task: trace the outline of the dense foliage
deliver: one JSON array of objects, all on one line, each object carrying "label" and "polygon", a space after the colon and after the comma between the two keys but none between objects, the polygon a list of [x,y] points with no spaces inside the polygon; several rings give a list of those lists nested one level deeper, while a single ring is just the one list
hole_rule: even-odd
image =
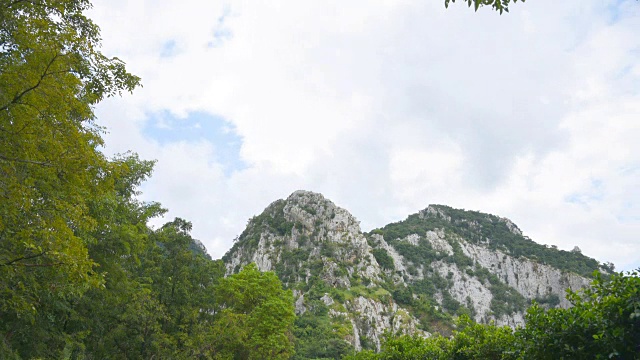
[{"label": "dense foliage", "polygon": [[503,355],[510,353],[510,348],[514,343],[515,337],[510,327],[497,327],[490,325],[475,324],[466,316],[462,316],[457,323],[458,329],[450,338],[437,334],[428,338],[407,335],[399,337],[388,337],[384,343],[380,353],[375,353],[371,351],[365,351],[344,358],[350,360],[411,360],[415,359],[444,360],[467,360],[476,359],[481,360],[504,359]]},{"label": "dense foliage", "polygon": [[284,291],[280,282],[273,272],[261,273],[254,264],[250,264],[237,274],[221,280],[216,296],[217,304],[220,308],[216,321],[213,326],[212,343],[214,354],[224,359],[230,358],[251,359],[288,359],[293,355],[292,326],[295,318],[292,295],[291,291]]},{"label": "dense foliage", "polygon": [[574,306],[568,309],[552,309],[545,312],[540,306],[533,306],[527,313],[527,326],[516,333],[519,338],[518,349],[525,357],[534,359],[568,359],[581,358],[604,359],[640,359],[640,269],[625,275],[621,273],[613,275],[609,280],[597,275],[591,286],[580,293],[569,293],[568,297]]},{"label": "dense foliage", "polygon": [[390,270],[394,270],[395,268],[393,260],[386,250],[377,248],[378,249],[373,249],[373,254],[377,262],[383,269]]},{"label": "dense foliage", "polygon": [[[104,56],[99,50],[99,28],[82,13],[92,5],[86,0],[17,1],[4,2],[0,7],[0,199],[0,359],[99,359],[288,358],[292,353],[293,300],[273,273],[260,273],[250,265],[238,274],[225,278],[222,261],[212,261],[199,243],[190,237],[191,223],[178,218],[155,231],[147,226],[149,219],[165,213],[159,204],[139,202],[137,187],[151,174],[153,162],[140,160],[135,154],[125,154],[109,159],[100,152],[102,130],[95,122],[93,108],[103,98],[134,90],[140,80],[127,72],[122,61]],[[224,336],[233,335],[234,342],[226,341]]]},{"label": "dense foliage", "polygon": [[30,317],[41,302],[43,293],[58,297],[77,295],[89,288],[99,286],[103,280],[95,270],[96,264],[88,255],[87,240],[83,235],[95,231],[100,224],[99,216],[91,208],[94,204],[112,196],[118,174],[128,172],[126,161],[109,161],[97,149],[102,143],[100,129],[94,122],[93,105],[105,97],[133,89],[140,83],[138,78],[126,72],[123,63],[116,58],[108,59],[97,50],[99,39],[98,27],[81,14],[89,5],[87,0],[21,1],[4,2],[0,10],[0,199],[0,309],[21,317]]},{"label": "dense foliage", "polygon": [[555,309],[545,310],[536,304],[528,310],[526,317],[526,326],[515,330],[508,327],[498,327],[491,325],[474,324],[467,316],[461,316],[458,321],[456,330],[450,338],[437,335],[427,338],[413,336],[389,336],[383,345],[380,353],[365,351],[346,357],[351,360],[390,359],[397,360],[410,359],[458,360],[511,359],[515,360],[576,359],[640,359],[640,272],[636,271],[626,274],[615,274],[606,280],[596,274],[592,287],[577,293],[569,292],[568,297],[574,306],[568,309]]},{"label": "dense foliage", "polygon": [[[336,290],[328,287],[321,281],[314,281],[305,296],[305,302],[308,308],[305,312],[296,318],[294,332],[296,340],[295,355],[292,359],[338,359],[353,352],[353,346],[344,340],[353,334],[351,324],[345,317],[336,318],[329,315],[330,307],[320,299],[327,292],[335,298],[340,298],[344,294],[339,294]],[[339,307],[338,303],[334,303],[334,307]]]},{"label": "dense foliage", "polygon": [[[306,311],[296,319],[292,294],[274,273],[261,273],[254,264],[233,270],[237,274],[226,277],[223,261],[212,261],[200,243],[190,236],[191,222],[178,218],[155,230],[146,223],[166,211],[158,204],[138,201],[138,186],[150,176],[154,164],[129,153],[109,158],[100,152],[102,129],[96,124],[92,107],[104,98],[133,90],[141,80],[127,72],[122,61],[104,56],[99,50],[99,28],[82,13],[91,6],[88,0],[14,1],[0,5],[0,225],[0,359],[283,359],[328,358],[385,359],[487,359],[606,358],[637,359],[640,352],[640,285],[636,274],[595,279],[593,288],[570,296],[574,308],[545,310],[537,305],[528,311],[526,328],[515,330],[475,324],[468,319],[473,310],[444,293],[441,311],[432,300],[437,288],[448,287],[448,280],[432,272],[406,288],[388,282],[376,288],[354,275],[350,287],[330,287],[319,275],[324,264],[320,258],[310,262],[308,253],[294,250],[282,253],[283,262],[277,270],[281,279],[292,282],[302,273],[310,275],[304,285]],[[393,224],[376,231],[413,263],[441,260],[452,262],[490,283],[496,301],[491,308],[496,315],[522,309],[522,300],[494,276],[472,265],[456,245],[452,257],[439,253],[425,243],[417,247],[397,240],[408,235],[441,228],[480,243],[488,239],[491,247],[585,275],[600,266],[577,252],[561,252],[541,246],[512,232],[497,218],[483,214],[438,207],[449,218],[412,215],[405,222]],[[460,318],[452,338],[389,337],[379,355],[369,351],[353,354],[351,321],[344,316],[343,302],[363,295],[388,304],[392,298],[415,314],[430,332],[450,333],[448,325],[455,315]],[[317,235],[282,217],[285,202],[279,200],[251,222],[234,247],[256,248],[263,228],[277,235],[299,233],[298,242],[308,242]],[[374,249],[374,259],[393,275],[394,261],[384,249]],[[318,244],[321,257],[334,258],[341,253],[332,243]],[[346,270],[339,266],[332,270],[335,277],[345,276]],[[360,339],[364,349],[374,345],[364,337]],[[557,303],[558,299],[546,297],[539,302]]]}]

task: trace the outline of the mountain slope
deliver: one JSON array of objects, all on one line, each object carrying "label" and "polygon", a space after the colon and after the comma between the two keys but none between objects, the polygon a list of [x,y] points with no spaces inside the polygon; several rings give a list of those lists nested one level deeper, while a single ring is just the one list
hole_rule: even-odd
[{"label": "mountain slope", "polygon": [[[453,328],[453,317],[466,313],[479,322],[493,322],[514,326],[523,323],[523,312],[533,299],[548,306],[569,306],[563,295],[566,288],[577,289],[587,285],[590,281],[584,276],[601,267],[598,262],[577,252],[564,252],[538,244],[523,236],[517,226],[507,219],[477,212],[458,210],[435,204],[401,222],[391,224],[366,234],[361,232],[358,221],[348,212],[316,193],[297,190],[285,200],[277,200],[251,220],[230,251],[223,257],[228,273],[236,273],[246,264],[253,262],[263,271],[275,271],[285,285],[293,291],[296,299],[298,352],[300,357],[336,357],[350,349],[379,348],[381,336],[385,331],[427,334],[431,332],[449,333]],[[310,346],[317,341],[324,342],[322,346]]]}]

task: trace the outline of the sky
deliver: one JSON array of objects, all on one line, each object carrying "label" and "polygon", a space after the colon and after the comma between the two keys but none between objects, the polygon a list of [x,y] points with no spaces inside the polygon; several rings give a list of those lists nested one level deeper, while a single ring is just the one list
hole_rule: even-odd
[{"label": "sky", "polygon": [[128,70],[142,78],[143,87],[123,96],[107,99],[95,108],[99,123],[107,128],[105,153],[137,152],[144,159],[157,159],[154,175],[141,187],[143,201],[157,201],[170,210],[164,219],[154,219],[154,227],[177,216],[193,222],[193,236],[203,242],[214,259],[223,256],[252,216],[257,215],[270,203],[300,189],[318,192],[353,213],[365,232],[401,220],[433,203],[494,214],[512,219],[532,240],[571,251],[577,245],[584,254],[603,262],[613,262],[619,271],[640,268],[640,36],[640,4],[634,0],[539,0],[513,4],[510,13],[501,15],[485,7],[476,13],[460,1],[445,9],[443,0],[264,1],[168,0],[94,0],[94,8],[87,14],[101,27],[103,53],[125,60]]}]

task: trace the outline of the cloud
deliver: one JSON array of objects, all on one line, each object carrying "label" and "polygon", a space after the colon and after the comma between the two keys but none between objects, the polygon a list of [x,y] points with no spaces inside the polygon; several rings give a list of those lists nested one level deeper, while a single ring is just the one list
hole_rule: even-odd
[{"label": "cloud", "polygon": [[143,134],[145,138],[154,140],[161,146],[170,146],[176,143],[197,143],[205,140],[211,144],[215,144],[216,150],[212,157],[211,161],[215,162],[222,166],[226,175],[247,167],[240,157],[240,149],[242,140],[237,134],[233,125],[221,118],[200,112],[191,112],[184,118],[176,117],[167,112],[151,113],[144,125]]},{"label": "cloud", "polygon": [[[460,3],[446,10],[440,1],[356,1],[352,2],[238,1],[233,2],[152,0],[135,2],[97,1],[91,15],[102,28],[105,53],[125,59],[130,70],[143,78],[144,87],[131,96],[109,100],[97,108],[99,120],[110,129],[107,151],[135,150],[144,157],[158,159],[155,175],[144,187],[145,198],[160,201],[171,210],[169,216],[182,216],[194,222],[194,236],[202,240],[215,258],[224,254],[249,219],[272,201],[300,188],[319,191],[356,215],[366,230],[396,221],[435,202],[510,217],[534,240],[570,249],[577,245],[587,254],[625,269],[640,266],[638,235],[640,228],[640,150],[639,107],[640,7],[631,0],[606,5],[596,1],[555,2],[546,0],[514,5],[510,14],[499,16],[490,11],[473,12]],[[168,134],[162,125],[181,130]]]}]

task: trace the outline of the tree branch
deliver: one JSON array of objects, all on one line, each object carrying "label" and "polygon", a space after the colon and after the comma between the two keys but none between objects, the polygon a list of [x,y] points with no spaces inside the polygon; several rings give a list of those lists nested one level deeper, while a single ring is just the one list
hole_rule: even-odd
[{"label": "tree branch", "polygon": [[[13,264],[19,261],[32,259],[35,258],[45,255],[46,252],[43,251],[43,252],[36,254],[33,255],[20,257],[0,265],[1,266],[8,266]],[[28,264],[22,264],[25,265],[30,265]]]},{"label": "tree branch", "polygon": [[44,73],[40,77],[36,84],[26,89],[20,93],[15,96],[10,102],[0,108],[0,111],[4,111],[8,109],[10,105],[17,103],[23,96],[39,87],[42,82],[46,76],[50,74],[48,71],[55,61],[61,54],[56,54],[49,62],[46,67]]},{"label": "tree branch", "polygon": [[9,158],[2,155],[0,155],[0,160],[2,160],[8,162],[18,162],[30,164],[44,166],[51,167],[55,166],[51,163],[47,162],[34,161],[30,160],[22,159]]},{"label": "tree branch", "polygon": [[14,265],[16,266],[31,267],[47,267],[54,266],[63,265],[65,264],[61,262],[59,263],[40,264],[24,264],[20,263]]},{"label": "tree branch", "polygon": [[38,6],[42,7],[43,5],[44,4],[40,1],[26,0],[14,0],[5,7],[9,8],[13,8],[16,5],[20,3],[28,3],[34,6]]}]

